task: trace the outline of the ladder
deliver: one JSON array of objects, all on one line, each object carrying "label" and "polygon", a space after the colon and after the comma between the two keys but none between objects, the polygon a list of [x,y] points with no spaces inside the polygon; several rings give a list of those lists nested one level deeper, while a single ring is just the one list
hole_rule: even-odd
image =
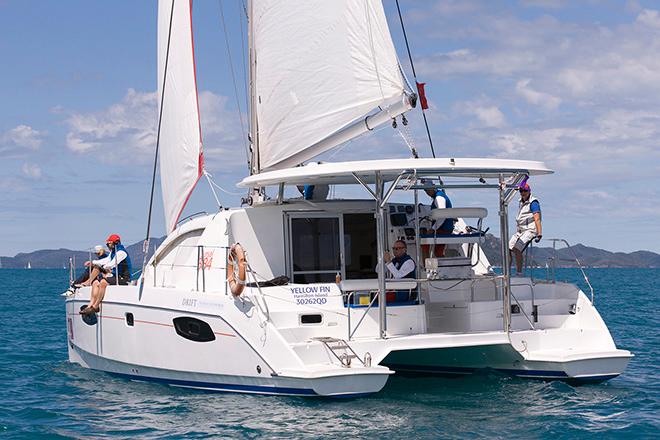
[{"label": "ladder", "polygon": [[342,367],[347,368],[351,368],[352,359],[357,359],[365,367],[365,363],[350,346],[345,340],[332,337],[315,337],[311,339],[323,343],[328,349],[341,363]]}]

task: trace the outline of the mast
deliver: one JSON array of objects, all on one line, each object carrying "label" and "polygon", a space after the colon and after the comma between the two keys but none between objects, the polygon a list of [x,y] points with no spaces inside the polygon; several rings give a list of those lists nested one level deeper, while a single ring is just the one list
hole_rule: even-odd
[{"label": "mast", "polygon": [[254,46],[254,39],[253,0],[248,0],[248,47],[249,95],[249,111],[250,115],[249,134],[249,141],[251,154],[250,161],[250,175],[259,173],[259,154],[256,103],[255,83],[256,71],[256,56]]}]

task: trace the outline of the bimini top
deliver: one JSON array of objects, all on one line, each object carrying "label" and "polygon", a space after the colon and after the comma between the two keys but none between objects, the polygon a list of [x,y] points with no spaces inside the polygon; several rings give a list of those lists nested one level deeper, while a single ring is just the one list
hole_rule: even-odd
[{"label": "bimini top", "polygon": [[377,171],[381,175],[384,181],[392,181],[402,174],[415,174],[419,177],[452,176],[457,177],[496,178],[502,175],[506,178],[513,175],[523,173],[531,176],[554,173],[543,162],[484,158],[427,158],[421,159],[408,158],[404,159],[393,159],[328,163],[313,163],[303,166],[261,173],[247,177],[238,183],[238,187],[259,187],[283,184],[288,185],[321,184],[356,184],[355,174],[366,183],[374,183]]}]

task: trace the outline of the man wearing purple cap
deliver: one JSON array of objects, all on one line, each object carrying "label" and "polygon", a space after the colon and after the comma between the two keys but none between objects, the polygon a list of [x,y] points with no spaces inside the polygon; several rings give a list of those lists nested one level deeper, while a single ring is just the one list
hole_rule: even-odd
[{"label": "man wearing purple cap", "polygon": [[533,238],[538,243],[542,237],[541,214],[540,203],[535,197],[531,196],[531,189],[525,180],[519,187],[521,198],[519,204],[520,208],[516,220],[517,232],[510,238],[509,247],[511,254],[515,256],[517,275],[522,273],[523,252]]}]

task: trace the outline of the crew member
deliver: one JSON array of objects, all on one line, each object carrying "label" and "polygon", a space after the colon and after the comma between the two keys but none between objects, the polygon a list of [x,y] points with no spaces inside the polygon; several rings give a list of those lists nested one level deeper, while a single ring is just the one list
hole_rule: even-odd
[{"label": "crew member", "polygon": [[89,304],[79,312],[82,314],[91,314],[99,311],[107,286],[116,284],[123,285],[130,284],[132,268],[130,257],[122,244],[119,235],[113,234],[106,239],[106,244],[111,253],[103,259],[91,261],[91,264],[99,267],[102,272],[92,283],[92,290]]},{"label": "crew member", "polygon": [[[386,278],[403,279],[407,278],[416,279],[416,266],[415,262],[407,253],[407,246],[405,242],[401,240],[396,240],[392,247],[393,257],[387,250],[384,254],[384,260],[387,271]],[[386,293],[388,297],[387,301],[403,302],[411,300],[411,294],[415,291],[411,290],[398,290]],[[388,298],[391,293],[395,294],[393,298]]]},{"label": "crew member", "polygon": [[[81,275],[73,281],[68,289],[61,296],[69,296],[74,294],[76,289],[85,286],[91,285],[92,281],[96,279],[100,273],[100,267],[92,265],[92,261],[87,261],[83,264],[87,269],[83,271]],[[98,260],[105,258],[107,253],[101,244],[94,247],[94,253]]]},{"label": "crew member", "polygon": [[416,268],[414,260],[407,254],[407,246],[405,242],[401,240],[398,240],[394,242],[392,249],[394,255],[393,259],[390,253],[386,251],[384,255],[384,258],[390,277],[396,279],[409,278],[416,279]]},{"label": "crew member", "polygon": [[[434,210],[438,210],[448,208],[452,208],[452,203],[445,191],[441,188],[431,187],[424,189],[428,196],[432,198],[431,209],[432,214]],[[455,224],[457,220],[454,218],[445,218],[441,223],[437,222],[434,224],[431,233],[435,235],[448,235],[453,233]],[[434,257],[443,257],[445,252],[446,244],[436,244],[434,248]],[[429,245],[423,245],[427,248],[423,248],[424,254],[428,254]],[[442,180],[438,183],[442,184]]]},{"label": "crew member", "polygon": [[512,236],[509,243],[510,254],[515,257],[517,275],[522,275],[523,252],[533,239],[538,243],[542,237],[541,212],[539,201],[531,195],[531,188],[527,182],[523,180],[518,189],[521,196],[519,204],[519,211],[516,220],[517,231]]},{"label": "crew member", "polygon": [[326,200],[328,196],[329,192],[329,185],[321,184],[322,185],[317,185],[306,184],[306,185],[297,187],[303,197],[304,200],[319,201]]}]

